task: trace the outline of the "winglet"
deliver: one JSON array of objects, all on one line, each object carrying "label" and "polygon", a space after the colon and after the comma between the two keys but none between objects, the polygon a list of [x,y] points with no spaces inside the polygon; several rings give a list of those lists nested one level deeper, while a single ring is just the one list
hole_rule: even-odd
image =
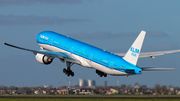
[{"label": "winglet", "polygon": [[137,62],[141,49],[144,39],[146,32],[145,31],[141,31],[139,35],[134,42],[126,54],[123,59],[131,63],[132,64],[136,65],[137,63]]}]

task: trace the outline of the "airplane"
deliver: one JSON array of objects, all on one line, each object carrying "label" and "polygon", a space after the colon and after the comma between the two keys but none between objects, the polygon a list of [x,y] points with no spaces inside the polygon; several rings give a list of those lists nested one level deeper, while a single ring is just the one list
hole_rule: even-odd
[{"label": "airplane", "polygon": [[115,53],[109,52],[99,48],[92,46],[69,37],[52,31],[43,31],[38,34],[36,40],[40,47],[40,50],[34,50],[20,47],[5,43],[3,44],[5,45],[19,49],[27,51],[34,53],[35,57],[38,62],[46,65],[51,64],[54,58],[58,58],[62,63],[66,62],[67,69],[65,68],[64,67],[63,72],[68,76],[74,76],[74,72],[70,69],[73,64],[77,64],[80,65],[84,67],[93,68],[95,69],[97,74],[101,77],[107,77],[107,73],[108,75],[117,76],[121,76],[138,75],[142,74],[142,71],[147,71],[168,70],[176,70],[173,68],[165,68],[143,67],[139,67],[136,65],[138,60],[138,58],[148,57],[155,58],[155,56],[168,54],[171,53],[180,52],[180,50],[161,51],[157,52],[148,52],[142,53],[140,54],[141,49],[146,33],[145,31],[141,31],[140,33],[132,45],[129,49],[127,53]]}]

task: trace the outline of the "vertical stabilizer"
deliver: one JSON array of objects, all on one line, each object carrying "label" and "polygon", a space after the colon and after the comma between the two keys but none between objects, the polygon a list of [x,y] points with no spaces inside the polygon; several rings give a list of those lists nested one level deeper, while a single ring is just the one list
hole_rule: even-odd
[{"label": "vertical stabilizer", "polygon": [[137,64],[137,62],[141,49],[144,39],[146,32],[145,31],[141,31],[141,32],[132,45],[126,54],[123,58],[125,60],[135,65]]}]

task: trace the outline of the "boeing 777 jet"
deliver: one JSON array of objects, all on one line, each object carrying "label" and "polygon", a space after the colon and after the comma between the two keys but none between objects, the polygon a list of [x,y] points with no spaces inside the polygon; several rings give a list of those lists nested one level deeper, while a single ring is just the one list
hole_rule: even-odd
[{"label": "boeing 777 jet", "polygon": [[97,74],[101,77],[103,76],[106,77],[108,73],[108,75],[121,76],[125,76],[142,74],[142,71],[146,71],[167,70],[174,70],[174,68],[153,68],[149,67],[143,68],[145,67],[139,67],[136,65],[139,57],[140,58],[145,57],[149,57],[154,58],[155,56],[162,55],[170,53],[180,52],[180,50],[172,50],[168,51],[152,52],[140,53],[141,49],[146,33],[145,31],[141,31],[139,35],[132,45],[129,49],[127,53],[115,53],[109,52],[104,50],[87,44],[63,35],[52,31],[43,31],[38,34],[36,40],[40,47],[40,50],[35,50],[24,48],[23,48],[6,43],[3,44],[9,46],[16,48],[34,53],[36,60],[41,63],[46,65],[51,64],[54,58],[58,58],[61,62],[66,62],[67,68],[64,68],[63,71],[67,76],[74,76],[74,72],[70,69],[73,64],[77,64],[86,67],[95,69]]}]

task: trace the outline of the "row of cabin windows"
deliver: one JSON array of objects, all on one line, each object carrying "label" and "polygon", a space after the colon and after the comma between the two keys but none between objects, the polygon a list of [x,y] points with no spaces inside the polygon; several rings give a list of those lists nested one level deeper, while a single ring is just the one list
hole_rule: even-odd
[{"label": "row of cabin windows", "polygon": [[[109,65],[109,64],[94,58],[92,59],[100,63],[107,65]],[[69,48],[62,46],[57,43],[54,42],[54,44],[62,48],[69,50]],[[83,56],[88,57],[88,56],[84,54],[77,51],[73,51],[76,53]],[[41,39],[48,42],[49,41],[42,38]]]}]

